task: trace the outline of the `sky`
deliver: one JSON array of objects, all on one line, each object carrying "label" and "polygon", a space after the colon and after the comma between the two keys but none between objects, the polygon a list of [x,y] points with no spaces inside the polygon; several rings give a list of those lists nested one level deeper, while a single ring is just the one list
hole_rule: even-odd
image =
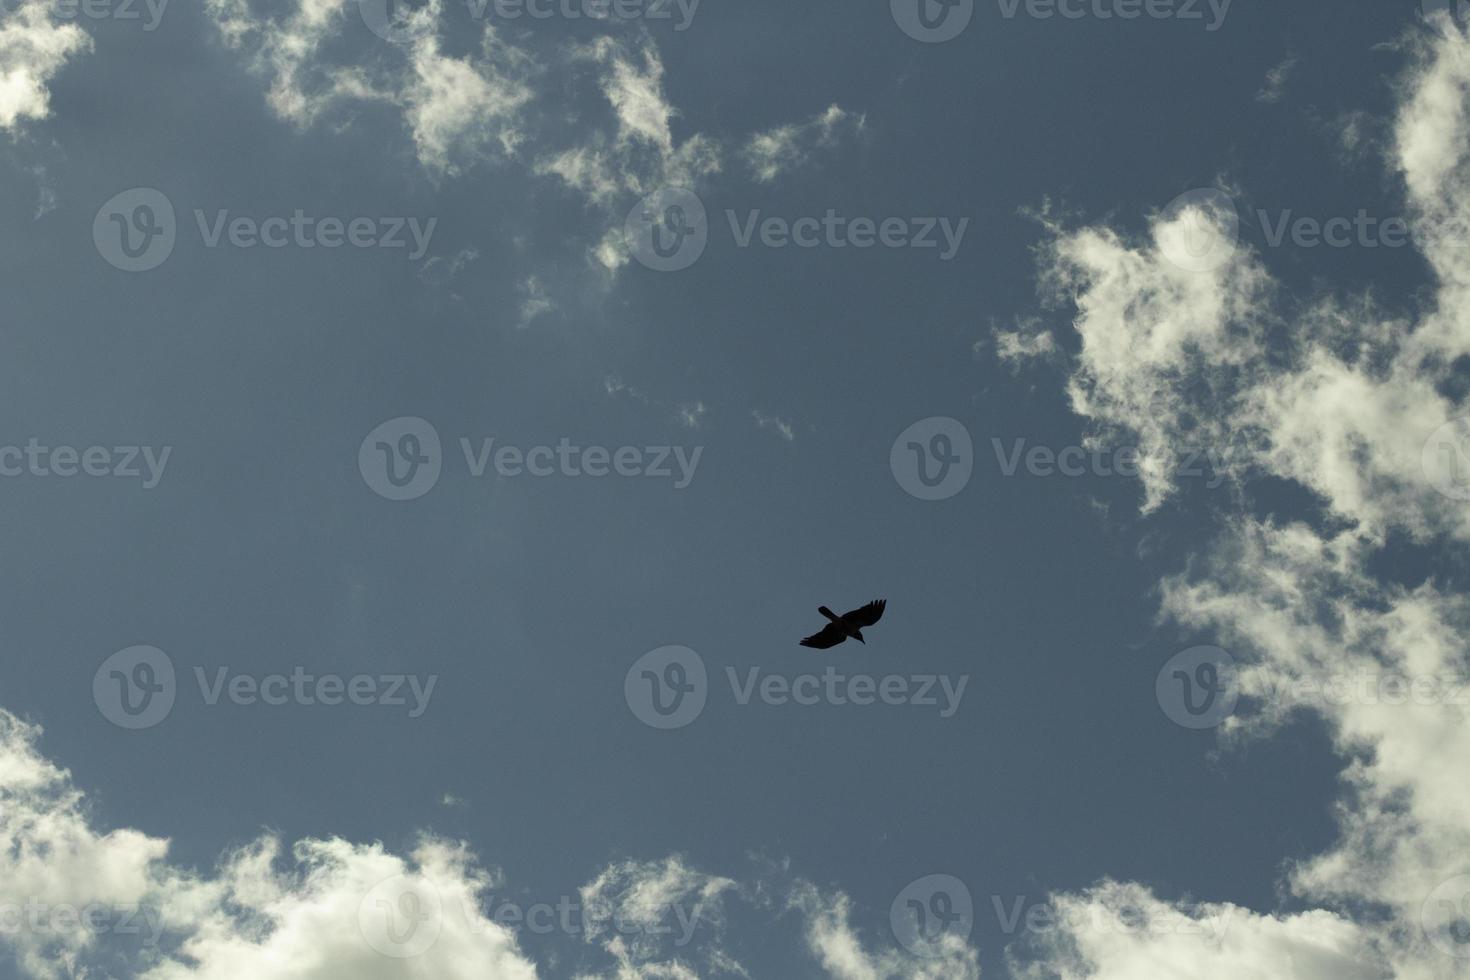
[{"label": "sky", "polygon": [[[1446,0],[900,0],[872,3],[682,0],[6,0],[0,7],[0,255],[7,277],[0,383],[0,922],[0,978],[240,980],[836,978],[840,980],[1453,980],[1470,977],[1470,683],[1466,683],[1470,515],[1470,6]],[[798,641],[875,598],[888,604],[859,641],[813,650]]]}]

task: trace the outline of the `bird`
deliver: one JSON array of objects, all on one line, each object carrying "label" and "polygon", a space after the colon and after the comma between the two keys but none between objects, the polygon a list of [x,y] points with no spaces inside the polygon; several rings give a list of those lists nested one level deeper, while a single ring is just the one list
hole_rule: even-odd
[{"label": "bird", "polygon": [[829,620],[822,630],[800,641],[801,646],[818,649],[826,649],[839,644],[850,638],[866,644],[861,630],[878,622],[886,607],[886,599],[878,599],[838,617],[827,606],[819,606],[818,611]]}]

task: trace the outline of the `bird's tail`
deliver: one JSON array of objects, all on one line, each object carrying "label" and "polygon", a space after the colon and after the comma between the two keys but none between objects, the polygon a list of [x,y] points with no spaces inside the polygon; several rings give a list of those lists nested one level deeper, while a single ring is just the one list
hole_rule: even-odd
[{"label": "bird's tail", "polygon": [[834,623],[840,618],[824,605],[819,607],[819,612]]}]

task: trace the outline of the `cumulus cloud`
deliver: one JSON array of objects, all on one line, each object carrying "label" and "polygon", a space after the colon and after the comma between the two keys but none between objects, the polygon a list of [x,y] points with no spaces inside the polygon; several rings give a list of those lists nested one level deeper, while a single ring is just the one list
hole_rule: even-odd
[{"label": "cumulus cloud", "polygon": [[1344,980],[1380,980],[1385,969],[1355,924],[1329,912],[1315,911],[1280,917],[1259,915],[1229,904],[1172,905],[1159,900],[1139,885],[1105,882],[1083,893],[1061,896],[1054,902],[1055,920],[1008,956],[1016,980],[1134,980],[1167,977],[1171,980],[1278,980],[1283,976]]},{"label": "cumulus cloud", "polygon": [[5,12],[0,12],[0,129],[12,131],[26,119],[46,119],[50,112],[48,83],[70,58],[93,47],[90,38],[76,24],[58,23],[52,16],[53,5],[45,0],[25,0]]},{"label": "cumulus cloud", "polygon": [[[1135,239],[1108,227],[1067,228],[1055,222],[1043,264],[1044,295],[1073,309],[1080,350],[1071,364],[1068,387],[1075,410],[1098,427],[1134,434],[1151,464],[1142,469],[1145,512],[1159,507],[1177,489],[1169,460],[1181,450],[1213,445],[1230,461],[1230,474],[1245,493],[1259,476],[1290,481],[1313,492],[1323,512],[1312,521],[1259,520],[1246,511],[1227,518],[1223,532],[1189,567],[1162,583],[1162,615],[1227,647],[1239,661],[1240,706],[1223,731],[1226,739],[1268,738],[1292,714],[1306,711],[1325,721],[1346,767],[1338,811],[1341,838],[1330,850],[1289,867],[1284,886],[1291,901],[1314,906],[1298,914],[1265,914],[1218,905],[1170,906],[1140,886],[1109,883],[1085,893],[1059,896],[1063,926],[1022,963],[1026,976],[1139,980],[1149,977],[1378,977],[1437,980],[1470,976],[1470,961],[1446,955],[1434,898],[1453,876],[1470,870],[1470,794],[1460,773],[1470,746],[1470,709],[1453,696],[1469,666],[1463,639],[1470,627],[1467,599],[1432,580],[1410,587],[1375,575],[1375,561],[1392,538],[1406,536],[1426,548],[1461,549],[1470,534],[1464,503],[1441,491],[1458,479],[1457,461],[1423,451],[1432,434],[1466,407],[1448,394],[1454,361],[1470,351],[1470,280],[1455,250],[1455,233],[1470,216],[1470,43],[1451,32],[1418,48],[1401,87],[1392,154],[1437,282],[1436,302],[1413,320],[1383,312],[1369,293],[1290,302],[1257,255],[1242,247],[1204,263],[1191,261],[1189,236],[1221,229],[1208,203],[1151,215],[1147,234]],[[1123,907],[1145,922],[1181,927],[1203,916],[1231,913],[1230,933],[1216,946],[1181,940],[1180,928],[1117,930],[1096,925]]]},{"label": "cumulus cloud", "polygon": [[[93,826],[85,797],[67,773],[38,752],[41,729],[0,709],[0,948],[12,954],[21,975],[49,980],[106,975],[155,980],[386,980],[411,977],[444,980],[533,980],[539,973],[499,914],[487,915],[490,894],[504,884],[464,843],[424,833],[406,854],[334,837],[286,843],[270,833],[225,854],[206,874],[170,864],[168,841],[133,829],[105,831]],[[801,912],[808,944],[833,977],[883,977],[946,980],[974,977],[975,952],[959,940],[947,946],[942,961],[920,960],[884,945],[869,953],[854,943],[844,896],[825,896],[805,881],[765,873],[752,885],[702,871],[675,854],[658,860],[628,860],[611,863],[580,888],[581,938],[607,965],[580,977],[625,980],[692,980],[702,977],[750,975],[729,947],[728,904],[737,901],[762,913],[770,911],[772,890],[793,896],[777,909]],[[460,802],[446,793],[445,806]]]},{"label": "cumulus cloud", "polygon": [[[133,830],[100,831],[90,825],[84,797],[66,773],[37,752],[40,729],[0,710],[0,907],[8,910],[0,942],[11,946],[25,975],[44,978],[98,975],[116,970],[113,957],[125,953],[133,975],[152,980],[273,980],[341,980],[414,975],[485,980],[531,980],[535,967],[518,952],[513,934],[481,913],[477,895],[493,881],[463,845],[425,837],[406,858],[387,853],[379,844],[359,845],[336,839],[299,841],[287,857],[281,840],[270,834],[226,856],[212,875],[198,878],[167,863],[168,841]],[[411,918],[387,926],[384,915],[421,914],[417,941]],[[139,936],[129,946],[124,934]]]}]

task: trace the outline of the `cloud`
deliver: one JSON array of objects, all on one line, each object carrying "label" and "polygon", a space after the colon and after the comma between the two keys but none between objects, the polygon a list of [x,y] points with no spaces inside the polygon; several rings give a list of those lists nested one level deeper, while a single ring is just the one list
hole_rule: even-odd
[{"label": "cloud", "polygon": [[[1144,511],[1157,509],[1177,488],[1169,462],[1180,449],[1223,448],[1243,501],[1258,478],[1290,481],[1311,491],[1323,511],[1313,522],[1257,519],[1244,506],[1185,569],[1162,582],[1162,616],[1229,649],[1240,663],[1241,704],[1222,732],[1227,742],[1269,737],[1291,716],[1305,711],[1323,719],[1346,766],[1338,805],[1339,839],[1328,851],[1287,866],[1286,898],[1316,906],[1295,914],[1263,914],[1223,905],[1169,906],[1141,886],[1106,883],[1088,892],[1060,896],[1061,929],[1033,948],[1027,977],[1280,977],[1284,965],[1302,979],[1391,976],[1400,980],[1445,980],[1470,976],[1470,962],[1440,952],[1433,919],[1437,889],[1470,866],[1470,792],[1461,773],[1470,747],[1470,709],[1452,698],[1469,667],[1463,638],[1470,630],[1470,602],[1432,580],[1411,587],[1374,574],[1386,544],[1396,536],[1455,554],[1470,537],[1464,504],[1435,489],[1455,478],[1451,463],[1423,451],[1432,432],[1466,408],[1447,394],[1455,360],[1470,352],[1470,277],[1457,257],[1455,234],[1470,218],[1470,41],[1449,35],[1413,49],[1394,126],[1393,156],[1437,281],[1434,302],[1414,320],[1383,312],[1369,294],[1290,300],[1256,255],[1243,247],[1202,266],[1179,260],[1188,236],[1219,229],[1208,206],[1190,206],[1149,217],[1148,233],[1135,241],[1108,227],[1065,228],[1054,222],[1042,266],[1043,296],[1072,308],[1081,350],[1071,362],[1068,387],[1075,410],[1101,428],[1132,433],[1144,449]],[[1181,926],[1202,915],[1231,913],[1225,942],[1211,947],[1171,929],[1124,932],[1098,928],[1091,920],[1125,906],[1152,922]]]},{"label": "cloud", "polygon": [[1294,54],[1288,54],[1284,60],[1268,71],[1264,84],[1254,97],[1257,102],[1272,104],[1278,103],[1282,98],[1291,75],[1300,61]]},{"label": "cloud", "polygon": [[536,318],[555,309],[555,303],[550,299],[539,276],[531,275],[520,283],[521,302],[519,310],[518,327],[525,328]]},{"label": "cloud", "polygon": [[762,183],[772,182],[784,171],[806,164],[815,150],[835,146],[843,129],[861,133],[866,125],[866,117],[852,114],[835,104],[805,123],[787,125],[753,135],[744,146],[743,155],[756,180]]},{"label": "cloud", "polygon": [[[489,893],[504,884],[464,843],[424,833],[405,855],[335,837],[302,839],[290,847],[271,833],[226,853],[206,874],[177,867],[168,861],[169,841],[132,829],[101,831],[91,824],[87,801],[68,773],[39,754],[40,728],[0,709],[0,948],[13,953],[20,975],[48,980],[93,976],[130,976],[145,980],[386,980],[415,977],[443,980],[533,980],[539,972],[498,916],[486,915]],[[807,942],[833,977],[883,977],[944,980],[974,977],[975,950],[956,940],[939,961],[920,960],[888,947],[866,953],[851,933],[845,897],[824,896],[807,882],[764,870],[752,885],[700,871],[677,854],[656,860],[627,860],[609,864],[581,888],[582,940],[606,959],[606,969],[580,976],[640,980],[750,975],[731,950],[730,902],[769,914],[774,892],[792,896],[774,910],[801,912]],[[443,805],[460,805],[446,793]]]},{"label": "cloud", "polygon": [[[586,250],[589,267],[608,286],[630,258],[621,220],[637,198],[672,185],[695,190],[723,169],[732,141],[697,132],[680,137],[674,132],[679,113],[666,89],[665,66],[651,37],[602,36],[591,42],[532,47],[511,41],[487,21],[476,23],[480,41],[461,57],[446,54],[440,38],[446,0],[433,0],[405,15],[401,44],[377,39],[358,21],[355,4],[332,0],[289,0],[269,16],[250,0],[207,0],[207,8],[226,46],[240,53],[251,71],[267,80],[267,103],[280,118],[303,130],[326,122],[343,129],[362,108],[376,106],[395,111],[412,142],[419,165],[433,177],[453,178],[483,163],[510,164],[579,194],[600,224]],[[834,105],[807,122],[749,137],[743,153],[763,182],[806,160],[814,148],[832,145],[842,128],[861,129],[863,118]]]},{"label": "cloud", "polygon": [[776,416],[757,409],[752,412],[752,417],[755,421],[758,429],[770,429],[774,431],[786,442],[793,442],[795,438],[795,432],[793,426],[788,422]]},{"label": "cloud", "polygon": [[609,866],[580,890],[587,925],[585,941],[599,945],[618,963],[618,978],[699,977],[689,963],[701,964],[724,973],[747,974],[722,946],[726,924],[723,901],[739,892],[735,881],[693,870],[679,855],[656,861],[627,861]]},{"label": "cloud", "polygon": [[50,113],[48,83],[72,56],[92,49],[91,39],[76,24],[59,24],[50,16],[54,5],[44,0],[24,0],[17,6],[0,14],[0,128],[12,132],[24,121],[46,119]]},{"label": "cloud", "polygon": [[1055,921],[1011,951],[1008,961],[1015,980],[1197,980],[1277,980],[1285,975],[1301,980],[1379,980],[1385,974],[1371,947],[1354,924],[1329,912],[1313,911],[1285,917],[1263,916],[1229,904],[1173,905],[1160,901],[1140,885],[1105,882],[1083,893],[1063,896],[1054,902]]},{"label": "cloud", "polygon": [[522,139],[518,114],[532,96],[529,85],[535,74],[534,63],[523,51],[504,43],[491,24],[484,25],[478,50],[459,58],[444,54],[437,31],[444,0],[434,0],[408,13],[401,46],[379,41],[373,57],[360,63],[334,64],[325,53],[351,26],[368,35],[355,12],[357,4],[331,0],[299,0],[284,13],[270,16],[257,13],[250,0],[207,0],[207,7],[226,45],[243,53],[251,70],[269,79],[267,102],[278,116],[300,128],[308,128],[323,118],[353,104],[380,103],[395,108],[401,115],[422,166],[435,175],[455,175],[470,161],[512,154]]},{"label": "cloud", "polygon": [[[281,841],[270,834],[226,856],[211,877],[197,877],[167,864],[168,841],[133,830],[97,831],[89,823],[84,797],[67,774],[37,752],[40,729],[0,710],[0,908],[28,910],[17,929],[8,914],[0,941],[13,949],[24,975],[44,978],[81,976],[115,970],[114,957],[125,952],[135,964],[131,974],[150,980],[274,980],[345,980],[406,975],[404,963],[373,946],[373,916],[384,912],[372,902],[375,892],[387,901],[410,889],[433,907],[433,943],[414,957],[416,975],[485,980],[529,980],[536,971],[517,950],[512,934],[480,913],[476,895],[492,881],[462,845],[425,837],[407,858],[391,855],[378,844],[356,845],[337,839],[300,841],[285,859]],[[129,945],[120,934],[141,927],[142,934]]]},{"label": "cloud", "polygon": [[680,424],[687,428],[695,429],[700,427],[707,412],[705,404],[700,401],[682,403],[677,407],[676,417]]},{"label": "cloud", "polygon": [[851,902],[842,892],[825,892],[808,882],[797,881],[787,905],[803,915],[805,941],[810,951],[830,977],[839,980],[979,980],[978,954],[973,947],[953,934],[943,935],[929,957],[918,957],[887,946],[874,950],[864,943],[850,922]]}]

